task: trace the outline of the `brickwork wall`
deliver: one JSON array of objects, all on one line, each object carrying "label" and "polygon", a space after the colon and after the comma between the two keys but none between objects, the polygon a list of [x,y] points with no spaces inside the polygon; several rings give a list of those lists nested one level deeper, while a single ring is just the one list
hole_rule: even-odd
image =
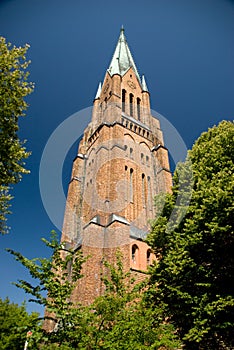
[{"label": "brickwork wall", "polygon": [[[163,142],[163,137],[158,120],[151,116],[150,109],[149,92],[143,92],[140,84],[132,68],[130,68],[123,77],[116,75],[112,76],[107,72],[104,81],[100,97],[94,101],[92,121],[86,129],[78,150],[78,155],[73,164],[72,176],[68,192],[62,237],[62,241],[67,241],[75,247],[80,241],[83,253],[89,257],[83,268],[83,277],[78,283],[73,295],[73,301],[89,305],[95,298],[103,293],[104,287],[101,276],[107,272],[103,264],[104,259],[115,264],[117,248],[121,250],[123,257],[124,268],[127,272],[131,268],[132,274],[139,280],[146,277],[144,273],[155,258],[147,244],[140,239],[132,236],[132,232],[147,232],[149,228],[148,220],[155,217],[155,209],[153,203],[153,198],[157,193],[170,191],[171,185],[171,175],[169,169],[168,154]],[[125,100],[123,105],[122,96],[122,90],[125,90]],[[130,107],[130,99],[134,101]]]},{"label": "brickwork wall", "polygon": [[83,276],[78,282],[77,286],[73,294],[73,302],[80,302],[85,305],[89,305],[95,298],[103,294],[105,287],[101,278],[103,275],[107,275],[108,272],[104,265],[104,261],[108,261],[115,265],[117,250],[122,252],[124,268],[127,272],[130,268],[129,255],[129,238],[127,238],[129,231],[127,226],[118,224],[113,227],[107,228],[92,224],[90,226],[84,229],[84,239],[82,247],[83,254],[89,257],[87,261],[83,266],[82,272]]}]

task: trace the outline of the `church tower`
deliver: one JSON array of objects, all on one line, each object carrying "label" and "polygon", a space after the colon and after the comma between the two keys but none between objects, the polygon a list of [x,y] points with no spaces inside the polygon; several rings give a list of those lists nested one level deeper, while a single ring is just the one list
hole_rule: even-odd
[{"label": "church tower", "polygon": [[140,77],[131,53],[122,27],[113,56],[102,83],[100,83],[93,103],[92,120],[85,130],[79,145],[78,152],[73,164],[71,180],[69,185],[63,226],[62,241],[70,248],[82,250],[84,255],[90,256],[83,268],[83,278],[79,280],[72,299],[87,305],[104,292],[104,286],[100,276],[105,273],[104,260],[114,263],[117,249],[122,251],[124,268],[131,271],[137,279],[141,278],[154,257],[149,247],[143,240],[149,229],[149,220],[155,218],[154,196],[161,192],[169,192],[172,185],[167,150],[164,146],[163,137],[159,122],[151,115],[150,104],[150,96],[144,76]]}]

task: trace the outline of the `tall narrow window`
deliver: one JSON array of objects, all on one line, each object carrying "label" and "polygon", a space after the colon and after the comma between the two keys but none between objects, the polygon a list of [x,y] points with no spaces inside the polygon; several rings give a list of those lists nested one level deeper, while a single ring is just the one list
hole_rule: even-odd
[{"label": "tall narrow window", "polygon": [[126,90],[123,89],[122,92],[122,111],[125,112],[125,108],[126,96]]},{"label": "tall narrow window", "polygon": [[152,210],[151,191],[151,180],[149,176],[147,178],[147,184],[148,200],[148,204],[149,210]]},{"label": "tall narrow window", "polygon": [[151,252],[149,248],[147,251],[147,265],[149,266],[151,262],[151,258],[150,260],[151,256]]},{"label": "tall narrow window", "polygon": [[140,98],[137,98],[137,116],[139,121],[141,117],[141,109],[140,100],[141,102]]},{"label": "tall narrow window", "polygon": [[129,97],[130,109],[130,116],[133,116],[133,96],[134,98],[133,94],[130,93]]},{"label": "tall narrow window", "polygon": [[135,243],[132,247],[132,262],[136,264],[137,264],[138,256],[137,257],[138,253],[138,247]]},{"label": "tall narrow window", "polygon": [[146,195],[145,180],[145,174],[142,174],[142,204],[145,209],[146,203]]},{"label": "tall narrow window", "polygon": [[130,148],[130,158],[133,158],[133,148]]},{"label": "tall narrow window", "polygon": [[[128,168],[125,164],[125,174],[126,184],[127,184],[128,178],[127,180],[128,176]],[[125,192],[125,201],[129,200],[128,199],[128,192],[127,185],[126,186],[126,188],[124,192]]]},{"label": "tall narrow window", "polygon": [[68,280],[71,281],[72,267],[72,261],[70,260],[69,262],[68,260],[67,267]]},{"label": "tall narrow window", "polygon": [[133,170],[131,167],[130,172],[130,201],[133,202]]}]

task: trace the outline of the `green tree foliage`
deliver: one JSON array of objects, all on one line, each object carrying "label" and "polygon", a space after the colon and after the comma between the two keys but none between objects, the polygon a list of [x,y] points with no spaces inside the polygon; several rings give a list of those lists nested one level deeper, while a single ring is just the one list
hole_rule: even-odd
[{"label": "green tree foliage", "polygon": [[6,220],[6,216],[9,212],[9,202],[11,198],[9,191],[11,185],[20,181],[22,174],[28,172],[24,166],[24,159],[28,157],[29,153],[25,151],[24,142],[20,141],[17,133],[19,128],[18,123],[18,118],[23,115],[28,106],[24,98],[33,91],[33,84],[27,80],[29,74],[27,68],[30,62],[26,60],[26,54],[29,46],[19,47],[11,46],[11,44],[6,42],[5,38],[0,37],[0,146],[0,232],[7,233]]},{"label": "green tree foliage", "polygon": [[4,300],[0,299],[0,350],[23,350],[26,339],[27,332],[32,328],[37,329],[38,325],[38,314],[36,313],[28,314],[23,303],[21,306],[10,302],[8,298]]},{"label": "green tree foliage", "polygon": [[[29,340],[28,349],[55,349],[59,346],[62,350],[76,348],[75,345],[80,338],[80,334],[79,330],[85,321],[86,313],[76,305],[70,301],[72,293],[76,285],[78,280],[82,277],[81,272],[82,265],[85,260],[79,250],[74,250],[67,247],[65,243],[60,243],[55,232],[52,231],[50,240],[41,239],[52,251],[51,258],[40,258],[28,259],[21,254],[10,249],[7,249],[22,265],[26,267],[35,282],[34,284],[28,282],[24,280],[19,280],[15,285],[33,297],[29,301],[37,303],[45,307],[45,314],[43,318],[43,326],[38,330],[33,330],[33,334]],[[78,323],[79,327],[75,327]]]},{"label": "green tree foliage", "polygon": [[42,239],[46,246],[52,250],[51,258],[40,258],[28,259],[21,254],[10,249],[7,249],[21,264],[27,268],[30,274],[35,281],[35,285],[31,284],[24,280],[19,280],[15,285],[34,297],[29,300],[45,306],[45,321],[44,326],[48,328],[56,328],[56,332],[47,333],[42,329],[37,335],[34,331],[34,335],[30,341],[46,341],[49,335],[51,342],[55,341],[62,344],[70,333],[73,318],[76,311],[72,303],[69,299],[76,285],[77,280],[81,277],[81,268],[84,260],[80,251],[74,251],[68,248],[63,244],[58,241],[56,233],[52,231],[50,240]]},{"label": "green tree foliage", "polygon": [[[159,262],[151,269],[151,287],[147,292],[150,301],[156,305],[162,304],[166,316],[175,323],[185,344],[187,349],[233,349],[234,345],[233,335],[234,323],[234,255],[234,234],[233,230],[234,204],[233,200],[234,186],[234,124],[228,121],[224,121],[201,135],[195,143],[184,164],[179,164],[174,176],[173,193],[166,196],[165,205],[160,216],[154,222],[152,232],[148,238],[148,242],[154,249],[159,258]],[[180,217],[181,210],[177,198],[183,191],[189,197],[192,181],[189,170],[191,162],[193,175],[193,187],[190,205],[184,217]]]},{"label": "green tree foliage", "polygon": [[122,258],[121,254],[117,252],[117,264],[114,266],[106,262],[105,265],[109,271],[103,279],[106,287],[104,295],[97,298],[90,308],[89,319],[87,328],[82,333],[82,340],[78,345],[77,349],[114,349],[118,350],[123,349],[136,349],[140,350],[149,349],[178,349],[180,343],[175,333],[174,327],[163,319],[161,310],[157,308],[152,309],[145,302],[143,296],[142,287],[145,285],[135,284],[129,272],[125,273],[123,269]]},{"label": "green tree foliage", "polygon": [[45,316],[46,322],[44,326],[52,326],[49,332],[42,328],[38,330],[33,330],[33,334],[29,341],[28,349],[39,349],[53,350],[59,346],[62,350],[75,349],[143,349],[178,349],[180,343],[176,337],[174,327],[164,319],[161,310],[157,308],[152,309],[145,301],[140,286],[135,285],[129,274],[123,271],[122,256],[118,253],[116,258],[117,262],[114,267],[105,261],[106,274],[103,278],[106,288],[104,295],[96,299],[92,305],[88,307],[70,302],[70,298],[78,279],[82,277],[80,273],[81,267],[84,260],[80,252],[66,249],[59,242],[53,233],[51,241],[43,240],[53,251],[51,259],[34,259],[30,260],[11,250],[10,251],[29,271],[31,275],[40,282],[34,286],[25,281],[20,281],[16,285],[32,295],[34,301],[45,306],[46,310]]}]

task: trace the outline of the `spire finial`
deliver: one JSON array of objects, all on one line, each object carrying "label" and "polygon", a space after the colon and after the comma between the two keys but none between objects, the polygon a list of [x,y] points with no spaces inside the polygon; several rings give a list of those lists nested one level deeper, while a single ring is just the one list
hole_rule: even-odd
[{"label": "spire finial", "polygon": [[124,28],[123,23],[121,27],[121,32],[124,32]]}]

